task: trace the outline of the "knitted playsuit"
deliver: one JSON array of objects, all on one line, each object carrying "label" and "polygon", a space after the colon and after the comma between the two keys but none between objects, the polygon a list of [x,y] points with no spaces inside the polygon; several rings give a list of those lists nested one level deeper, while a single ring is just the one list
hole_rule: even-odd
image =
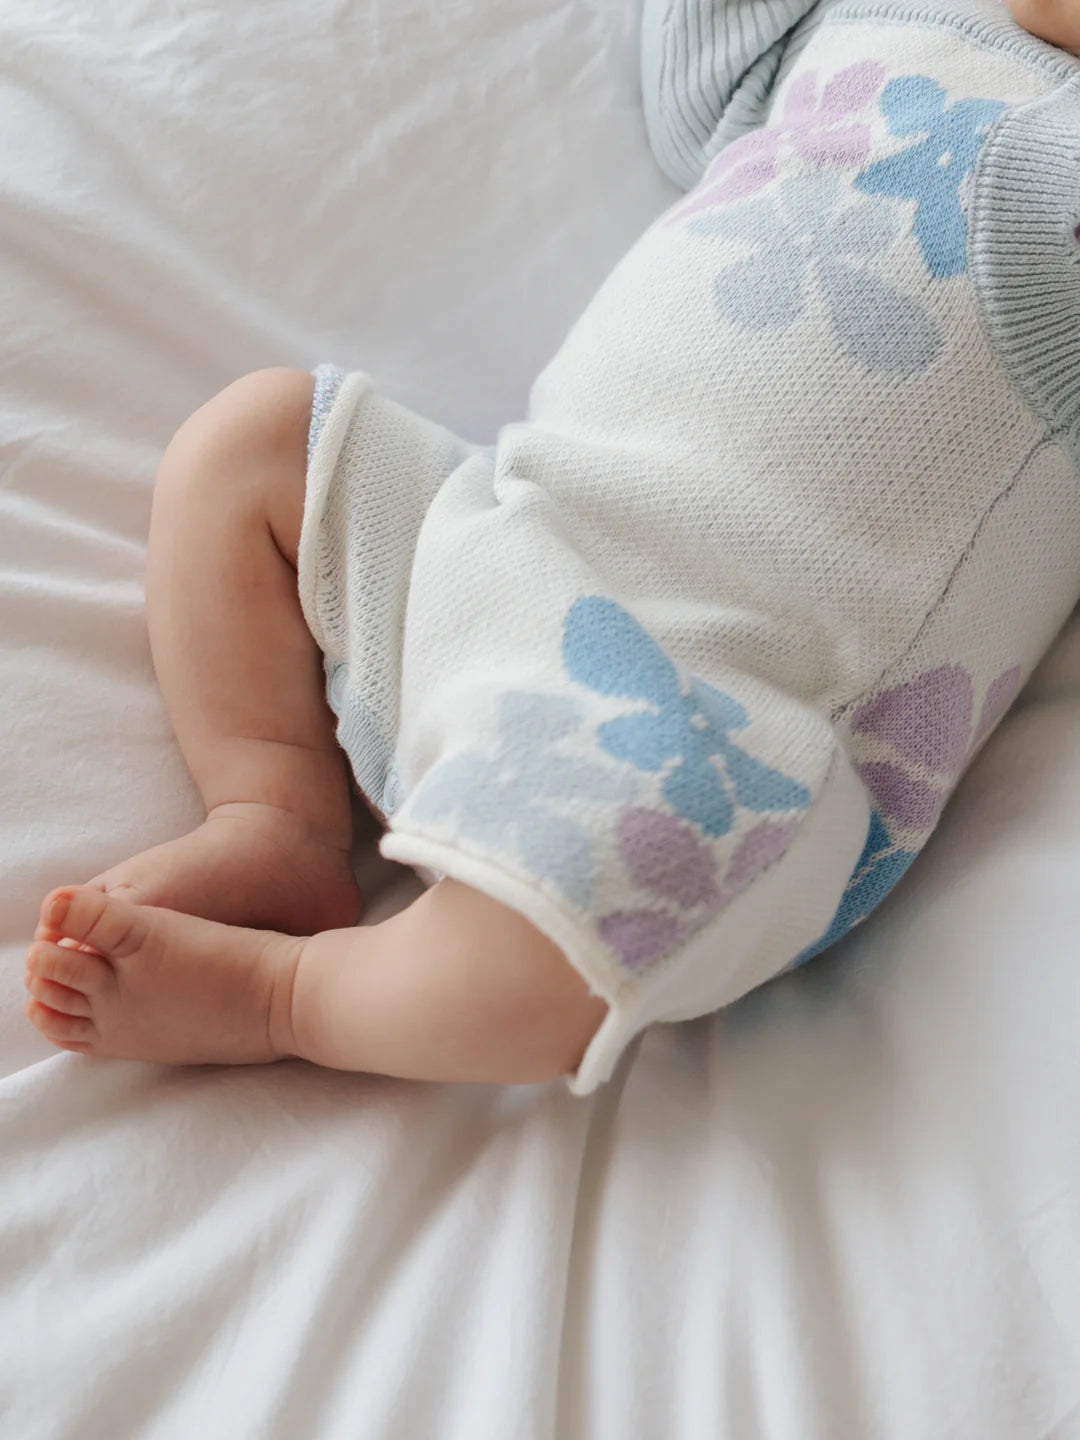
[{"label": "knitted playsuit", "polygon": [[505,427],[493,448],[474,447],[376,393],[366,375],[319,367],[298,580],[306,619],[326,658],[329,698],[359,787],[388,823],[381,850],[430,877],[453,876],[519,910],[552,939],[611,1009],[569,1085],[583,1094],[608,1077],[626,1042],[646,1025],[710,1013],[831,943],[876,907],[922,848],[957,780],[1067,616],[1080,591],[1080,62],[1027,36],[993,0],[645,0],[643,69],[646,115],[657,158],[689,193],[651,227],[610,276],[533,388],[527,421]]}]

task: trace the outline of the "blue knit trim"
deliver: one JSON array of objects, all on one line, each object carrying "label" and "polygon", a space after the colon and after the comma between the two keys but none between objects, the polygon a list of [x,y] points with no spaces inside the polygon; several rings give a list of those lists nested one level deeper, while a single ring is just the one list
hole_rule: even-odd
[{"label": "blue knit trim", "polygon": [[[696,184],[708,159],[723,144],[759,124],[791,31],[815,9],[816,0],[668,0],[644,0],[641,36],[641,82],[646,125],[655,157],[672,180],[686,190]],[[725,122],[722,138],[716,134],[721,121]]]},{"label": "blue knit trim", "polygon": [[857,24],[871,22],[927,29],[951,29],[971,44],[1009,56],[1059,82],[1080,72],[1080,61],[1030,35],[1009,16],[999,0],[822,0],[644,0],[641,39],[641,83],[646,126],[656,159],[671,179],[686,190],[696,185],[708,163],[725,145],[764,122],[768,98],[821,23]]},{"label": "blue knit trim", "polygon": [[1009,55],[1033,68],[1046,70],[1052,76],[1064,79],[1080,70],[1080,61],[1030,34],[1007,13],[1001,0],[834,0],[827,10],[827,20],[848,24],[857,24],[872,20],[930,29],[951,28],[970,42]]},{"label": "blue knit trim", "polygon": [[315,383],[307,445],[307,457],[310,464],[323,427],[343,382],[346,377],[346,372],[337,366],[330,364],[321,364],[313,372]]},{"label": "blue knit trim", "polygon": [[357,693],[352,683],[348,665],[328,658],[324,662],[327,701],[338,722],[336,732],[338,743],[347,756],[357,785],[367,801],[384,817],[391,813],[399,797],[395,791],[401,787],[393,767],[393,741],[382,721]]},{"label": "blue knit trim", "polygon": [[1080,467],[1080,73],[1041,99],[1011,110],[991,131],[976,169],[969,238],[969,263],[980,321],[997,358],[1029,405]]}]

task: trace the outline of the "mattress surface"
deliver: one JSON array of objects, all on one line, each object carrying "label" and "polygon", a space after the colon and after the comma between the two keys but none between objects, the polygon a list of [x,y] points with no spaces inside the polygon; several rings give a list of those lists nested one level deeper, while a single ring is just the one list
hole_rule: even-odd
[{"label": "mattress surface", "polygon": [[[481,443],[523,412],[529,384],[614,259],[674,196],[649,154],[640,112],[633,0],[449,0],[446,4],[280,0],[72,3],[8,0],[0,20],[0,697],[0,1432],[18,1440],[345,1437],[558,1440],[1063,1440],[1080,1435],[1080,633],[1073,621],[963,785],[932,843],[878,916],[831,953],[719,1016],[646,1033],[602,1092],[578,1101],[561,1087],[425,1087],[301,1065],[177,1070],[57,1054],[23,1020],[22,957],[42,894],[189,828],[201,815],[153,681],[142,611],[141,572],[154,466],[173,429],[211,393],[250,368],[326,360],[371,371],[386,392]],[[365,861],[376,919],[409,896],[410,876]]]}]

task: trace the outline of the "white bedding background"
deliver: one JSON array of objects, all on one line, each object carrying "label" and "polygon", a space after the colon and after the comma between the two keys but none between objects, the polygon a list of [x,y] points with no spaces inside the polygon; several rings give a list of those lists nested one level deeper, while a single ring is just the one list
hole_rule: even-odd
[{"label": "white bedding background", "polygon": [[824,958],[715,1018],[648,1033],[605,1091],[576,1101],[559,1085],[514,1090],[410,1085],[300,1065],[184,1071],[55,1054],[22,1019],[22,954],[41,894],[193,824],[199,811],[151,677],[139,579],[155,459],[179,421],[217,388],[258,365],[330,360],[371,370],[386,391],[481,442],[521,413],[530,382],[609,265],[673,195],[649,156],[638,104],[634,0],[261,0],[115,0],[109,5],[7,0],[0,15],[0,1053],[0,1429],[3,1440],[488,1440],[1069,1440],[1080,1435],[1080,630],[1074,621],[962,788],[937,837],[875,921]]}]

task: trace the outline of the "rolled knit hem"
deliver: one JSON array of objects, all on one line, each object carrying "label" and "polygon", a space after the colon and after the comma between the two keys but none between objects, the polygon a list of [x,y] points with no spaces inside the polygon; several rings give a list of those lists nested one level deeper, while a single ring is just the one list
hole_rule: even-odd
[{"label": "rolled knit hem", "polygon": [[641,974],[629,974],[582,921],[568,914],[540,888],[485,857],[471,853],[454,842],[396,827],[383,836],[379,849],[386,858],[436,871],[470,885],[522,914],[561,949],[590,991],[606,1001],[610,1009],[567,1086],[574,1095],[584,1096],[609,1079],[628,1043],[652,1022],[687,1020],[724,1007],[788,968],[798,954],[828,927],[863,846],[870,819],[865,789],[848,763],[839,753],[810,819],[784,857],[761,875],[685,948]]},{"label": "rolled knit hem", "polygon": [[383,856],[427,873],[454,878],[516,910],[559,947],[587,985],[590,993],[604,999],[609,1009],[575,1073],[565,1078],[571,1094],[585,1096],[609,1079],[626,1046],[653,1018],[643,998],[616,987],[613,980],[598,978],[613,974],[612,961],[599,945],[590,947],[579,926],[535,889],[494,864],[428,838],[401,831],[389,831],[379,843]]}]

